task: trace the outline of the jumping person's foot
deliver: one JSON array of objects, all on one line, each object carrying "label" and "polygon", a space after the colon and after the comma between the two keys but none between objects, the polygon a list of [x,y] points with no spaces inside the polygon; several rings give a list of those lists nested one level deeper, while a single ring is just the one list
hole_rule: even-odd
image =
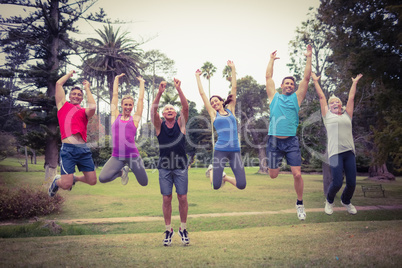
[{"label": "jumping person's foot", "polygon": [[181,240],[183,244],[183,245],[187,245],[191,242],[189,242],[188,233],[186,229],[185,229],[182,231],[180,227],[178,232],[181,238]]},{"label": "jumping person's foot", "polygon": [[129,168],[128,166],[124,166],[122,169],[121,181],[122,185],[126,185],[128,182],[129,178],[128,174],[129,172]]},{"label": "jumping person's foot", "polygon": [[326,214],[330,215],[333,214],[333,208],[334,204],[333,203],[329,203],[327,199],[325,202],[325,206],[324,210]]},{"label": "jumping person's foot", "polygon": [[171,245],[171,241],[174,234],[174,232],[172,228],[170,232],[167,229],[164,233],[165,237],[163,241],[163,245],[165,246],[169,246]]},{"label": "jumping person's foot", "polygon": [[212,164],[210,164],[207,169],[205,174],[207,178],[210,178],[210,173],[213,168]]},{"label": "jumping person's foot", "polygon": [[299,220],[305,220],[306,216],[304,205],[296,205],[297,213],[297,217],[298,215]]},{"label": "jumping person's foot", "polygon": [[50,197],[53,197],[57,192],[59,188],[57,184],[57,182],[61,177],[60,175],[56,175],[53,180],[50,186],[49,185],[48,193]]},{"label": "jumping person's foot", "polygon": [[224,186],[226,181],[225,182],[224,178],[226,175],[225,171],[224,173],[223,171],[222,180],[221,187],[223,187]]},{"label": "jumping person's foot", "polygon": [[353,215],[357,214],[357,209],[356,211],[355,205],[354,207],[351,203],[347,205],[345,204],[341,201],[341,204],[345,207],[347,208],[348,213]]}]

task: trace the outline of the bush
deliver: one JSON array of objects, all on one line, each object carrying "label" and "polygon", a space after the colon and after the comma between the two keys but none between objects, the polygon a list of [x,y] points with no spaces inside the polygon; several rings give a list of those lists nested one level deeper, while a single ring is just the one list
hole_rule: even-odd
[{"label": "bush", "polygon": [[21,219],[27,219],[36,216],[41,216],[50,214],[56,212],[60,211],[61,206],[64,201],[63,197],[57,195],[52,198],[48,196],[48,193],[41,188],[21,187],[13,190],[4,188],[0,188],[0,220]]}]

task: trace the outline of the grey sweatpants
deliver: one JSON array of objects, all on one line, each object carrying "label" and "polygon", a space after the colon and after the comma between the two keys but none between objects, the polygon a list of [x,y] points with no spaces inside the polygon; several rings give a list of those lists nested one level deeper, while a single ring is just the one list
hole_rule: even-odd
[{"label": "grey sweatpants", "polygon": [[224,168],[227,162],[228,162],[234,174],[236,181],[236,187],[239,189],[244,189],[246,186],[246,179],[244,167],[241,158],[240,152],[233,152],[221,151],[215,150],[214,154],[213,163],[213,185],[214,189],[219,189],[222,184],[222,177]]},{"label": "grey sweatpants", "polygon": [[121,176],[121,171],[125,164],[127,164],[134,174],[137,180],[140,185],[145,186],[148,184],[148,178],[141,157],[131,158],[121,158],[112,156],[103,167],[99,176],[99,181],[102,183],[106,183],[112,181]]}]

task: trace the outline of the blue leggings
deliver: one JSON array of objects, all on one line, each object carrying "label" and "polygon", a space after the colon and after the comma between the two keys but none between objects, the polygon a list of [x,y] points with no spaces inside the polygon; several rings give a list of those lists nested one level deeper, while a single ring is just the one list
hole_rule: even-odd
[{"label": "blue leggings", "polygon": [[342,194],[341,197],[342,202],[347,205],[350,204],[352,198],[356,187],[356,163],[355,154],[351,151],[347,151],[330,157],[329,161],[332,177],[333,179],[328,190],[327,199],[329,203],[333,203],[335,197],[337,193],[341,188],[343,184],[343,172],[345,173],[346,181],[346,185]]},{"label": "blue leggings", "polygon": [[215,190],[219,189],[222,185],[222,181],[223,171],[227,162],[228,162],[234,174],[236,181],[236,187],[239,189],[244,189],[246,186],[246,179],[244,167],[241,158],[240,152],[235,152],[221,151],[215,150],[214,154],[213,163],[213,186]]}]

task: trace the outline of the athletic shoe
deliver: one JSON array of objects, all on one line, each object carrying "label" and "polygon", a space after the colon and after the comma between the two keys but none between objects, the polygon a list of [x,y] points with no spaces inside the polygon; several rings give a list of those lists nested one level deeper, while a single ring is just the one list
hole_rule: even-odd
[{"label": "athletic shoe", "polygon": [[305,209],[304,210],[304,205],[296,205],[297,213],[297,217],[298,215],[299,220],[305,220],[306,216]]},{"label": "athletic shoe", "polygon": [[128,166],[124,166],[122,169],[121,181],[122,185],[126,185],[128,182],[129,178],[128,174],[129,172],[129,168]]},{"label": "athletic shoe", "polygon": [[163,245],[166,246],[170,246],[171,244],[171,240],[174,234],[174,232],[172,228],[170,232],[167,229],[164,233],[165,237],[163,241]]},{"label": "athletic shoe", "polygon": [[348,213],[353,215],[357,214],[357,209],[356,211],[355,205],[354,207],[351,203],[347,205],[345,204],[341,201],[341,204],[345,207],[347,208]]},{"label": "athletic shoe", "polygon": [[56,175],[53,180],[50,186],[49,185],[48,193],[50,197],[53,197],[57,192],[59,188],[57,185],[57,181],[61,178],[61,175]]},{"label": "athletic shoe", "polygon": [[325,203],[325,207],[324,209],[326,214],[330,215],[333,214],[333,208],[334,204],[332,203],[333,204],[329,203],[326,199]]},{"label": "athletic shoe", "polygon": [[210,178],[210,173],[213,168],[212,164],[211,163],[208,167],[208,168],[205,174],[207,178]]},{"label": "athletic shoe", "polygon": [[76,178],[77,177],[73,176],[73,183],[69,190],[67,191],[71,191],[76,182]]},{"label": "athletic shoe", "polygon": [[181,240],[183,244],[183,245],[187,245],[191,242],[189,242],[188,233],[186,229],[185,228],[182,232],[180,227],[178,232],[181,238]]}]

